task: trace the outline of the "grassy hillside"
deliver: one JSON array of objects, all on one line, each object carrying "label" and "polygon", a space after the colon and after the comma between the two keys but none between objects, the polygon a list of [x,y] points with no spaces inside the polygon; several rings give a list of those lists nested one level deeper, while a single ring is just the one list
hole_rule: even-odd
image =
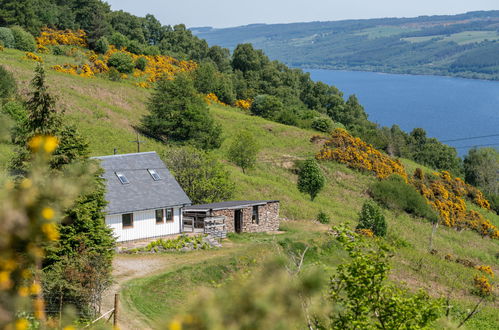
[{"label": "grassy hillside", "polygon": [[[298,192],[293,167],[294,160],[313,156],[320,147],[310,142],[310,138],[315,132],[284,125],[249,115],[241,110],[222,106],[211,106],[211,111],[223,129],[224,141],[222,147],[214,152],[221,161],[225,162],[236,184],[235,199],[279,199],[281,203],[281,215],[290,220],[283,223],[282,228],[286,233],[279,236],[280,240],[288,238],[294,241],[306,241],[323,233],[329,226],[317,224],[314,220],[321,210],[329,215],[334,225],[344,222],[355,224],[362,204],[368,197],[366,191],[369,185],[376,180],[374,176],[354,171],[343,165],[331,162],[320,163],[327,177],[327,185],[314,201],[307,196]],[[495,272],[499,272],[499,262],[497,256],[499,242],[482,238],[474,232],[468,231],[459,232],[439,226],[434,243],[437,254],[428,254],[428,242],[432,227],[424,220],[414,218],[406,214],[384,210],[388,223],[388,241],[397,247],[393,260],[392,280],[413,289],[426,288],[434,297],[445,296],[450,292],[454,306],[452,314],[460,319],[477,300],[470,292],[475,270],[444,258],[448,253],[453,259],[460,258],[470,260],[479,265],[491,265]],[[98,78],[83,78],[47,70],[50,90],[59,96],[59,103],[66,111],[68,120],[75,123],[89,140],[93,156],[112,154],[114,147],[121,153],[136,152],[136,145],[130,141],[135,139],[133,128],[147,111],[146,104],[150,91],[138,88],[126,82],[112,82]],[[184,299],[195,293],[193,289],[199,287],[214,287],[213,282],[207,283],[194,276],[208,266],[201,263],[200,256],[208,251],[184,253],[181,258],[191,266],[180,270],[185,275],[183,284],[172,298],[166,288],[156,292],[154,297],[142,296],[152,288],[172,280],[178,269],[172,266],[160,274],[129,283],[124,292],[127,310],[149,321],[165,312],[154,307],[169,298],[166,309],[169,315],[182,308]],[[260,248],[272,254],[270,245],[273,238],[268,235],[244,235],[235,238],[221,250],[223,255],[208,265],[212,271],[209,278],[214,282],[223,284],[224,276],[217,271],[213,271],[213,267],[229,267],[234,253],[250,254]],[[234,135],[244,129],[253,133],[261,147],[258,165],[246,174],[226,161],[226,151]],[[0,53],[0,63],[14,74],[24,92],[36,64],[21,59],[24,54],[18,51],[7,50]],[[498,328],[497,303],[488,303],[480,313],[467,324],[469,328],[480,329]],[[144,137],[143,151],[162,151],[167,147],[156,141]],[[320,258],[332,264],[338,263],[339,251],[331,251]],[[5,166],[11,147],[4,140],[0,162]],[[486,215],[495,225],[499,225],[499,217],[490,213]],[[409,171],[413,170],[418,164],[403,160]],[[55,62],[53,57],[45,56],[47,66]],[[146,299],[154,299],[146,305]]]},{"label": "grassy hillside", "polygon": [[296,67],[358,70],[400,73],[448,75],[472,78],[499,80],[499,63],[496,55],[499,44],[498,22],[499,18],[499,11],[484,11],[451,16],[425,16],[414,18],[394,18],[282,24],[260,24],[221,29],[201,28],[192,30],[196,35],[207,40],[209,44],[233,48],[240,43],[253,43],[256,48],[263,49],[268,56]]}]

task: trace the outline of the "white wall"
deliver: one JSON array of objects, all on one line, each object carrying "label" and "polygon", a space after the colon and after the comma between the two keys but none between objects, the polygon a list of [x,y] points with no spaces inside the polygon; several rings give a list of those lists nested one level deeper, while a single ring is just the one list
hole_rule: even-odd
[{"label": "white wall", "polygon": [[167,235],[174,234],[179,234],[181,231],[181,215],[180,208],[174,208],[174,221],[160,223],[156,224],[155,210],[141,211],[133,213],[133,227],[123,228],[122,223],[122,215],[120,214],[106,215],[106,224],[113,229],[115,237],[117,235],[117,241],[120,242]]}]

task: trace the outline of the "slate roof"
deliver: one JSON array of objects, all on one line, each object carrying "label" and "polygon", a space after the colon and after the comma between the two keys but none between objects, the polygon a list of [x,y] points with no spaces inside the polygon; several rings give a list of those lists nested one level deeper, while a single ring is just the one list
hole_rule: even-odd
[{"label": "slate roof", "polygon": [[236,209],[243,208],[260,205],[264,205],[268,203],[275,202],[280,202],[277,200],[258,200],[256,201],[229,201],[207,204],[193,205],[185,208],[184,211],[206,211],[213,210],[232,209]]},{"label": "slate roof", "polygon": [[[106,181],[107,190],[106,197],[108,204],[105,210],[107,214],[114,214],[127,213],[137,211],[172,207],[177,206],[190,205],[191,201],[159,157],[156,152],[139,153],[94,157],[99,160],[104,171],[103,177]],[[160,176],[162,180],[154,181],[147,169],[154,169]],[[117,172],[124,174],[128,180],[130,184],[122,184],[115,173]]]}]

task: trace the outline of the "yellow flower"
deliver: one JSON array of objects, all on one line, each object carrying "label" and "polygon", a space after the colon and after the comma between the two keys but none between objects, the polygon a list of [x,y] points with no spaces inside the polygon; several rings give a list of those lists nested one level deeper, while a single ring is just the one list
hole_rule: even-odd
[{"label": "yellow flower", "polygon": [[54,218],[55,212],[52,208],[48,207],[46,207],[42,209],[41,214],[44,219],[50,220]]},{"label": "yellow flower", "polygon": [[70,325],[66,326],[62,329],[65,330],[75,330],[76,328],[74,326]]},{"label": "yellow flower", "polygon": [[181,330],[182,328],[182,323],[178,320],[172,320],[174,321],[170,322],[169,326],[169,330]]},{"label": "yellow flower", "polygon": [[36,282],[32,284],[29,289],[30,293],[34,295],[37,295],[41,293],[41,286],[37,283]]},{"label": "yellow flower", "polygon": [[42,231],[50,241],[54,241],[58,239],[59,239],[59,233],[55,224],[53,223],[46,223],[41,226]]},{"label": "yellow flower", "polygon": [[1,271],[0,274],[0,289],[8,289],[11,287],[12,283],[11,279],[10,278],[10,272],[6,271]]},{"label": "yellow flower", "polygon": [[27,287],[23,286],[19,288],[18,291],[19,296],[23,297],[27,297],[29,294],[29,289]]},{"label": "yellow flower", "polygon": [[50,153],[54,152],[57,147],[59,143],[57,137],[51,136],[47,136],[45,140],[44,147],[44,149],[46,153]]},{"label": "yellow flower", "polygon": [[29,324],[28,320],[24,319],[18,319],[15,324],[15,329],[18,330],[23,330],[28,329],[29,325]]},{"label": "yellow flower", "polygon": [[36,152],[37,151],[38,151],[43,142],[43,138],[41,135],[37,135],[35,136],[29,140],[28,144],[31,149]]}]

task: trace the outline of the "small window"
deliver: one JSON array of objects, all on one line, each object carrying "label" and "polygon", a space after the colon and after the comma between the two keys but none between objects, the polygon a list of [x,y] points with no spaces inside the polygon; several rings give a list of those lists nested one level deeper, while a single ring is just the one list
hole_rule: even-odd
[{"label": "small window", "polygon": [[116,172],[116,175],[122,184],[127,184],[131,183],[129,181],[123,173]]},{"label": "small window", "polygon": [[155,212],[156,219],[156,223],[163,223],[164,215],[164,209],[157,209]]},{"label": "small window", "polygon": [[148,171],[152,177],[154,181],[158,181],[162,179],[161,178],[157,172],[155,171],[157,170],[152,169],[148,169]]},{"label": "small window", "polygon": [[259,207],[257,206],[253,206],[252,218],[252,222],[258,224],[259,224]]},{"label": "small window", "polygon": [[174,219],[174,217],[173,208],[168,208],[170,209],[166,209],[166,221],[173,221]]},{"label": "small window", "polygon": [[129,213],[127,214],[122,214],[122,224],[123,228],[132,227],[133,227],[133,213]]}]

